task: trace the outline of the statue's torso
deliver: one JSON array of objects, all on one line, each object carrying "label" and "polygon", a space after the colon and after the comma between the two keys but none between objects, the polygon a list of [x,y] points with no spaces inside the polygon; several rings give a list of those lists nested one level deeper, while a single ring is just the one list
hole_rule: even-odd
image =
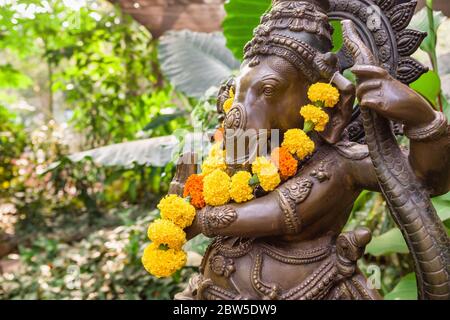
[{"label": "statue's torso", "polygon": [[346,176],[348,158],[341,156],[334,148],[324,147],[303,167],[294,179],[301,181],[309,181],[310,190],[303,190],[300,196],[305,198],[300,205],[300,215],[321,217],[315,222],[303,225],[301,232],[297,235],[252,239],[228,237],[216,237],[205,254],[201,269],[202,274],[197,295],[199,299],[315,299],[328,298],[338,290],[338,281],[341,277],[336,254],[336,239],[346,222],[354,201],[360,192],[350,184]]}]

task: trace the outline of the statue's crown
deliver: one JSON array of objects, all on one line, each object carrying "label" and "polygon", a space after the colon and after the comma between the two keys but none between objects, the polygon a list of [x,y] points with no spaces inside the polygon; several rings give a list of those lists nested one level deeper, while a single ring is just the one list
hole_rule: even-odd
[{"label": "statue's crown", "polygon": [[336,60],[334,56],[328,53],[332,47],[331,37],[332,29],[326,13],[329,7],[329,0],[273,0],[271,10],[262,16],[260,25],[254,31],[254,37],[244,48],[244,58],[248,61],[250,66],[258,65],[260,56],[276,55],[289,61],[312,82],[322,78],[326,78],[333,73],[336,66]]},{"label": "statue's crown", "polygon": [[272,3],[272,7],[273,7],[281,3],[290,3],[292,4],[301,2],[305,3],[309,3],[313,5],[318,9],[325,12],[328,12],[330,5],[329,0],[273,0]]}]

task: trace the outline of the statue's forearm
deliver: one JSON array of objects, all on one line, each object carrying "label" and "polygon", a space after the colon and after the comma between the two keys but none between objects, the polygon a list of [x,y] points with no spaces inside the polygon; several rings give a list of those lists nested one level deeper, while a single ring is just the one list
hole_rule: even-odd
[{"label": "statue's forearm", "polygon": [[310,214],[301,216],[298,213],[298,206],[306,197],[309,193],[311,188],[311,182],[303,178],[296,177],[281,185],[278,189],[263,197],[241,204],[232,204],[216,207],[207,207],[197,213],[197,216],[192,226],[187,231],[188,239],[200,233],[204,234],[211,237],[219,235],[227,236],[248,237],[258,237],[279,235],[286,234],[296,234],[300,232],[304,220],[311,221],[312,217]]},{"label": "statue's forearm", "polygon": [[242,204],[232,204],[216,207],[208,207],[199,212],[197,222],[200,228],[200,232],[210,237],[220,235],[228,236],[251,237],[257,237],[281,234],[283,230],[282,220],[279,218],[282,214],[276,200],[271,193],[267,196]]},{"label": "statue's forearm", "polygon": [[406,134],[410,139],[410,148],[409,161],[415,173],[430,191],[434,195],[444,194],[449,191],[450,187],[450,132],[446,117],[441,113],[436,113],[437,116],[434,122],[425,127],[419,128],[407,128]]}]

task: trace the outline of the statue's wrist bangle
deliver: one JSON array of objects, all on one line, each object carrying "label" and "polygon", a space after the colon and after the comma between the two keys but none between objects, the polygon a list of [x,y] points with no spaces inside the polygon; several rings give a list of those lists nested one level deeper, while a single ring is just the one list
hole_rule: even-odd
[{"label": "statue's wrist bangle", "polygon": [[417,141],[427,141],[436,140],[448,133],[448,122],[446,116],[441,112],[435,112],[436,116],[434,120],[429,124],[425,126],[421,127],[409,128],[405,128],[405,134],[409,139]]},{"label": "statue's wrist bangle", "polygon": [[220,229],[228,228],[237,218],[237,213],[233,207],[229,206],[211,207],[207,206],[202,210],[198,214],[201,231],[205,236],[210,237],[216,236],[220,233]]},{"label": "statue's wrist bangle", "polygon": [[198,217],[199,225],[200,225],[201,233],[208,237],[213,237],[212,230],[210,230],[209,224],[207,220],[207,214],[206,210],[208,210],[208,208],[205,208],[197,213]]},{"label": "statue's wrist bangle", "polygon": [[283,220],[285,229],[287,234],[297,234],[300,230],[300,222],[297,216],[296,211],[296,204],[294,199],[291,199],[285,195],[279,190],[277,190],[277,198],[279,206],[283,213]]}]

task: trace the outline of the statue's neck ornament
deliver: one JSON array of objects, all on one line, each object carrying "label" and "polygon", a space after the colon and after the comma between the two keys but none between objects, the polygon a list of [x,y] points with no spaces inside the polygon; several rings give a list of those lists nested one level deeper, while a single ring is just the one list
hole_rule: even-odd
[{"label": "statue's neck ornament", "polygon": [[287,60],[306,76],[310,82],[316,82],[321,79],[329,79],[336,70],[336,59],[334,55],[328,52],[332,48],[331,41],[332,28],[324,11],[327,1],[321,1],[321,5],[315,2],[297,1],[279,1],[274,3],[272,9],[262,17],[261,24],[254,30],[254,37],[244,48],[244,57],[251,67],[259,64],[261,56],[277,56]]}]

